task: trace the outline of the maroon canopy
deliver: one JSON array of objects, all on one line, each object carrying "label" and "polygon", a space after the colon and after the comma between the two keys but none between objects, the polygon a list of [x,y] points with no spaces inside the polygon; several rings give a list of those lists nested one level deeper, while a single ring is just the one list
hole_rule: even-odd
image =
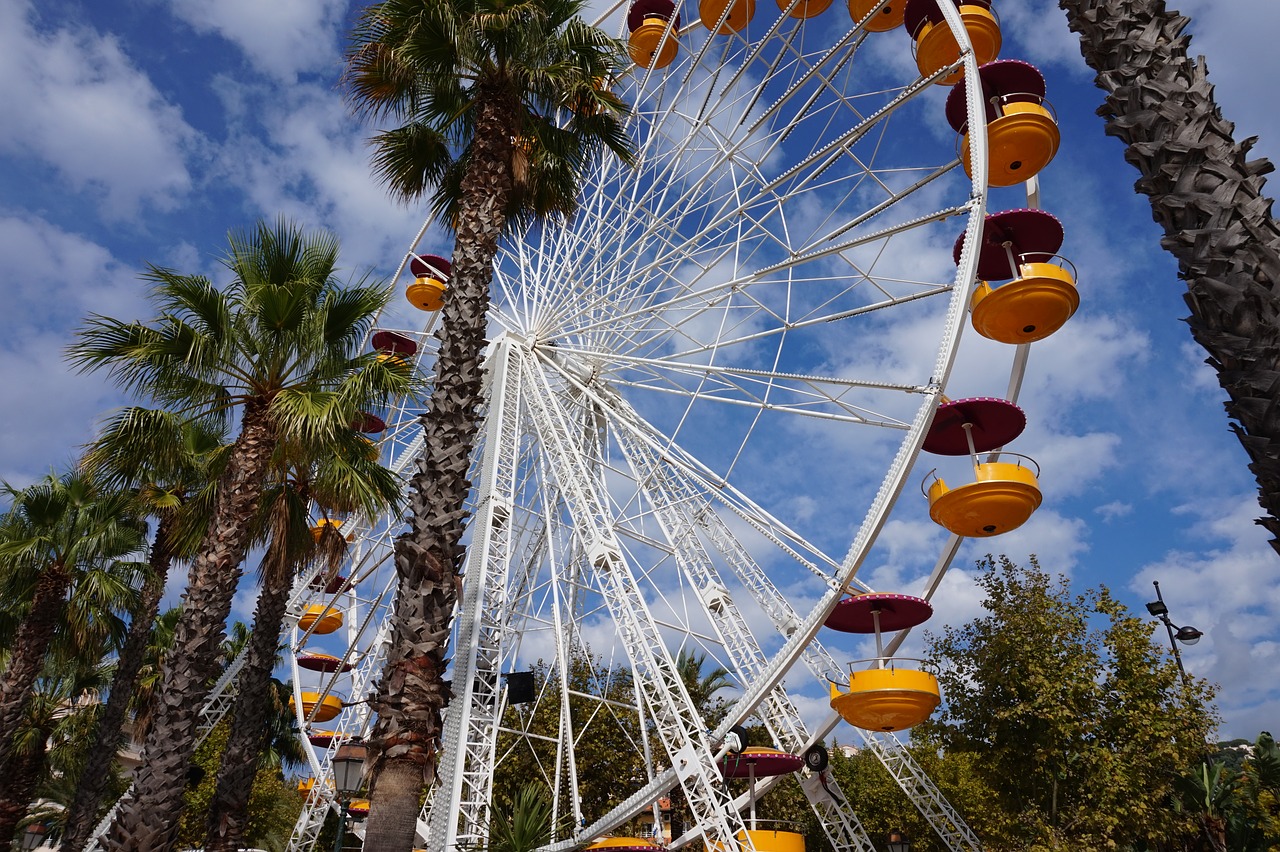
[{"label": "maroon canopy", "polygon": [[970,450],[963,425],[970,424],[975,452],[988,452],[1004,446],[1019,436],[1025,428],[1027,418],[1021,408],[1009,401],[993,398],[972,398],[948,402],[939,406],[924,442],[923,450],[940,455],[960,456],[969,454]]},{"label": "maroon canopy", "polygon": [[932,606],[927,600],[913,596],[887,593],[867,593],[841,600],[826,620],[825,625],[835,630],[852,633],[875,633],[874,611],[880,611],[880,631],[896,631],[916,626],[927,620],[932,614]]}]

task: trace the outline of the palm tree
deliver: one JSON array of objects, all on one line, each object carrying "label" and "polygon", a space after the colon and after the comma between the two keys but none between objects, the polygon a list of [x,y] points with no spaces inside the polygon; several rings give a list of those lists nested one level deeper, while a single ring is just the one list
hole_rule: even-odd
[{"label": "palm tree", "polygon": [[558,836],[563,836],[565,826],[559,826],[560,832],[556,831],[555,813],[546,787],[537,783],[529,783],[518,790],[508,808],[503,809],[508,817],[493,821],[491,837],[485,852],[532,852],[552,842]]},{"label": "palm tree", "polygon": [[284,449],[275,475],[279,481],[270,489],[256,526],[266,532],[267,546],[259,571],[261,584],[246,661],[238,679],[231,732],[222,760],[205,843],[207,852],[235,852],[242,847],[247,826],[249,796],[272,719],[280,714],[270,674],[277,662],[279,638],[292,586],[300,569],[317,560],[335,570],[346,551],[346,540],[334,524],[318,525],[319,535],[313,535],[309,506],[312,501],[326,513],[359,513],[376,518],[393,507],[400,493],[400,483],[391,472],[367,456],[367,446],[354,430],[337,436],[340,441],[292,460]]},{"label": "palm tree", "polygon": [[[126,718],[135,694],[172,560],[192,554],[207,515],[209,488],[226,445],[224,435],[210,423],[193,422],[163,411],[129,407],[113,417],[87,451],[82,466],[114,486],[132,489],[140,513],[158,519],[136,608],[130,613],[128,633],[118,654],[108,697],[100,715],[95,740],[85,760],[85,768],[67,814],[60,849],[64,852],[77,852],[84,847],[99,816],[98,810],[113,779],[111,771],[121,744]],[[191,499],[203,490],[205,499]]]},{"label": "palm tree", "polygon": [[1271,216],[1271,201],[1263,196],[1265,176],[1273,166],[1265,159],[1247,159],[1254,140],[1234,141],[1234,126],[1221,116],[1203,62],[1187,55],[1189,36],[1181,34],[1190,19],[1166,9],[1164,0],[1060,0],[1072,30],[1080,34],[1082,55],[1096,73],[1096,83],[1109,94],[1099,112],[1106,118],[1106,132],[1126,143],[1126,159],[1141,172],[1135,188],[1149,196],[1154,218],[1164,229],[1163,247],[1177,257],[1180,275],[1186,283],[1192,335],[1205,349],[1229,398],[1225,405],[1259,485],[1259,502],[1269,515],[1257,521],[1273,534],[1272,546],[1280,552],[1280,411],[1275,404],[1275,378],[1280,369],[1280,227]]},{"label": "palm tree", "polygon": [[90,740],[99,705],[95,697],[110,676],[109,666],[97,662],[98,642],[90,641],[88,647],[61,649],[72,653],[55,653],[48,656],[43,671],[32,687],[31,699],[15,733],[12,756],[7,773],[0,780],[0,852],[7,851],[37,791],[55,760],[62,772],[79,772],[82,768],[75,759],[76,753],[83,754]]},{"label": "palm tree", "polygon": [[[60,631],[71,631],[83,648],[91,644],[83,634],[86,630],[99,633],[112,625],[102,623],[103,613],[82,609],[87,600],[120,602],[126,590],[113,570],[118,559],[142,547],[144,526],[132,513],[128,494],[104,491],[99,484],[77,472],[58,477],[51,474],[21,491],[6,483],[1,488],[13,503],[0,525],[0,563],[7,600],[26,600],[25,612],[19,617],[7,664],[0,675],[0,778],[7,776],[14,737],[34,695],[32,688],[44,665],[45,658]],[[75,588],[84,594],[75,596],[77,608],[69,608],[68,592]],[[67,616],[79,613],[87,620],[77,624]]]},{"label": "palm tree", "polygon": [[442,711],[450,693],[443,680],[449,620],[457,598],[470,460],[478,426],[489,289],[498,243],[510,225],[543,216],[568,214],[574,206],[581,169],[605,147],[628,160],[631,155],[619,118],[621,102],[597,82],[611,77],[625,53],[621,44],[579,18],[586,0],[385,0],[366,9],[353,33],[346,78],[350,99],[359,113],[400,125],[375,136],[374,169],[395,195],[409,201],[433,191],[432,215],[456,229],[450,288],[445,299],[433,389],[422,422],[426,446],[410,485],[411,530],[397,541],[395,561],[400,583],[386,667],[372,706],[379,714],[369,742],[373,802],[364,847],[371,852],[410,849],[420,790],[434,777]]},{"label": "palm tree", "polygon": [[726,711],[723,700],[716,696],[722,689],[735,687],[728,668],[716,664],[710,671],[704,673],[703,669],[707,662],[707,656],[684,648],[677,653],[676,669],[688,692],[691,700],[708,726],[713,728],[722,721]]},{"label": "palm tree", "polygon": [[223,426],[237,412],[241,424],[219,477],[207,527],[189,568],[188,583],[132,796],[121,808],[103,842],[108,850],[159,850],[171,848],[182,803],[183,778],[195,745],[199,714],[216,670],[216,656],[251,535],[251,520],[257,511],[273,455],[282,441],[304,446],[328,442],[359,413],[409,388],[409,368],[360,351],[363,338],[388,298],[387,288],[362,281],[346,287],[337,280],[338,241],[329,234],[308,234],[284,220],[231,234],[225,264],[234,279],[221,291],[207,279],[152,266],[146,274],[159,315],[149,323],[93,316],[69,350],[71,360],[85,370],[105,369],[117,384],[193,420],[209,419]]}]

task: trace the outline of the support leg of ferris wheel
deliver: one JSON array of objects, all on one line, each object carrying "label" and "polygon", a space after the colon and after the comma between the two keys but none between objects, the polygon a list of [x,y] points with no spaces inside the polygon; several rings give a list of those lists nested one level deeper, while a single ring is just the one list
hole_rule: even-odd
[{"label": "support leg of ferris wheel", "polygon": [[[628,426],[616,429],[615,436],[635,474],[638,486],[654,509],[656,519],[680,569],[694,582],[706,613],[722,643],[736,673],[746,680],[754,677],[763,669],[765,660],[762,650],[717,572],[700,541],[691,508],[701,508],[705,501],[665,467],[650,446],[636,439]],[[832,778],[825,784],[801,784],[835,852],[876,852],[873,844]],[[797,708],[779,684],[763,701],[759,715],[783,749],[799,754],[809,743],[809,736]],[[626,417],[626,410],[617,412],[618,416]]]},{"label": "support leg of ferris wheel", "polygon": [[652,712],[654,727],[685,792],[694,819],[709,844],[739,845],[746,828],[724,785],[705,731],[641,592],[612,527],[605,497],[598,491],[598,481],[585,466],[563,413],[552,405],[555,395],[545,373],[528,353],[518,353],[531,414],[574,525],[575,534],[587,558],[585,568],[593,586],[599,590],[621,634],[620,639],[631,658],[633,675],[642,686],[645,702]]},{"label": "support leg of ferris wheel", "polygon": [[[676,459],[676,463],[665,466],[671,493],[679,495],[684,510],[691,513],[727,566],[784,635],[799,622],[799,616],[754,559],[750,556],[714,509],[709,495],[721,494],[720,489],[708,488],[694,466],[680,463],[678,450],[656,437],[656,432],[632,411],[626,421],[641,425],[641,430],[631,434],[629,443],[638,445],[642,440],[650,454],[661,452],[663,458]],[[979,852],[981,847],[977,837],[893,734],[857,729],[865,744],[880,761],[948,848],[954,852]],[[815,637],[802,656],[814,676],[823,680],[827,674],[841,670],[841,666]],[[739,507],[730,506],[759,532],[784,549],[784,543],[763,524],[743,513]],[[939,575],[955,554],[958,540],[946,547],[933,574]],[[824,736],[840,719],[834,715],[817,735]]]},{"label": "support leg of ferris wheel", "polygon": [[514,480],[520,444],[516,421],[519,408],[519,389],[511,362],[511,349],[504,339],[497,340],[487,360],[488,405],[472,529],[474,536],[468,547],[455,644],[452,681],[457,689],[444,718],[442,758],[437,783],[425,820],[419,822],[419,832],[426,837],[428,848],[441,850],[486,845],[488,838],[489,805],[498,723],[502,709],[500,680],[502,655],[501,636],[507,604],[505,579],[512,550]]}]

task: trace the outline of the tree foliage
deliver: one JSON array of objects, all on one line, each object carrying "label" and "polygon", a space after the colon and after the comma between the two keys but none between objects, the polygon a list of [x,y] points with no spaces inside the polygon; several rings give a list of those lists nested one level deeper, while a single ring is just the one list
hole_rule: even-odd
[{"label": "tree foliage", "polygon": [[948,753],[979,757],[995,799],[1015,821],[1014,832],[988,838],[993,848],[1061,849],[1135,847],[1183,837],[1189,829],[1187,820],[1168,806],[1177,774],[1203,759],[1206,736],[1212,725],[1212,687],[1202,680],[1180,681],[1177,667],[1152,642],[1153,623],[1133,616],[1103,587],[1073,596],[1065,578],[1049,576],[1033,559],[1027,567],[987,557],[978,584],[986,594],[984,616],[929,638],[929,659],[937,667],[946,702],[942,711],[917,731]]}]

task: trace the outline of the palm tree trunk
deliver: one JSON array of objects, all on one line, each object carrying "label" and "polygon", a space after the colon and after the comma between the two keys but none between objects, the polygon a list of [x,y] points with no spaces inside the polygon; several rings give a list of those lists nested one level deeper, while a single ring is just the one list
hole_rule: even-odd
[{"label": "palm tree trunk", "polygon": [[199,551],[192,562],[180,617],[155,700],[155,711],[131,797],[123,804],[102,842],[109,852],[165,852],[172,848],[179,825],[187,767],[194,752],[201,709],[217,671],[217,655],[250,538],[250,523],[262,494],[262,485],[276,441],[265,403],[254,399],[246,406],[241,429],[219,484],[210,522]]},{"label": "palm tree trunk", "polygon": [[1271,200],[1263,196],[1264,176],[1274,168],[1266,159],[1247,160],[1254,140],[1234,141],[1234,126],[1223,118],[1214,98],[1204,62],[1187,57],[1188,36],[1181,34],[1190,19],[1166,10],[1164,0],[1060,0],[1072,30],[1080,34],[1084,58],[1097,74],[1096,83],[1109,94],[1099,112],[1107,121],[1106,132],[1126,143],[1126,159],[1142,173],[1135,189],[1149,196],[1154,218],[1165,230],[1161,245],[1178,259],[1180,276],[1187,282],[1192,336],[1205,348],[1229,399],[1225,406],[1259,485],[1259,502],[1269,515],[1256,521],[1273,534],[1272,547],[1280,551],[1280,228],[1271,215]]},{"label": "palm tree trunk", "polygon": [[60,848],[61,852],[77,852],[84,847],[98,818],[98,811],[111,779],[111,769],[121,745],[123,727],[145,657],[150,633],[157,616],[172,558],[170,539],[174,523],[173,515],[165,515],[160,519],[151,548],[149,572],[136,610],[132,613],[128,633],[119,653],[106,705],[98,722],[95,742],[86,759],[73,802],[67,814],[66,826]]},{"label": "palm tree trunk", "polygon": [[[256,605],[253,630],[248,641],[248,655],[238,679],[231,732],[223,754],[213,801],[210,808],[205,847],[206,852],[237,852],[244,844],[244,835],[248,825],[248,803],[260,756],[266,742],[269,717],[275,710],[271,674],[275,664],[282,623],[287,608],[292,578],[290,572],[273,570],[265,580]],[[273,561],[269,556],[263,560],[269,564]]]},{"label": "palm tree trunk", "polygon": [[46,752],[45,741],[49,732],[45,731],[43,737],[39,737],[32,749],[14,755],[7,772],[0,781],[0,852],[8,852],[20,821],[26,814],[44,769]]},{"label": "palm tree trunk", "polygon": [[402,852],[412,847],[421,789],[435,777],[442,713],[451,693],[443,679],[451,618],[458,596],[464,548],[460,544],[467,514],[464,506],[470,487],[468,472],[478,430],[486,327],[492,269],[512,187],[511,159],[519,106],[494,92],[481,91],[471,161],[463,181],[451,286],[444,303],[435,381],[422,422],[425,440],[423,453],[410,484],[411,530],[395,542],[395,562],[399,578],[393,634],[384,672],[372,705],[378,716],[370,738],[371,804],[364,846],[365,852]]},{"label": "palm tree trunk", "polygon": [[44,664],[44,659],[65,608],[67,590],[72,577],[63,565],[55,563],[47,566],[40,573],[29,612],[20,625],[14,640],[8,665],[0,677],[0,779],[9,773],[14,739],[33,694],[32,688]]}]

